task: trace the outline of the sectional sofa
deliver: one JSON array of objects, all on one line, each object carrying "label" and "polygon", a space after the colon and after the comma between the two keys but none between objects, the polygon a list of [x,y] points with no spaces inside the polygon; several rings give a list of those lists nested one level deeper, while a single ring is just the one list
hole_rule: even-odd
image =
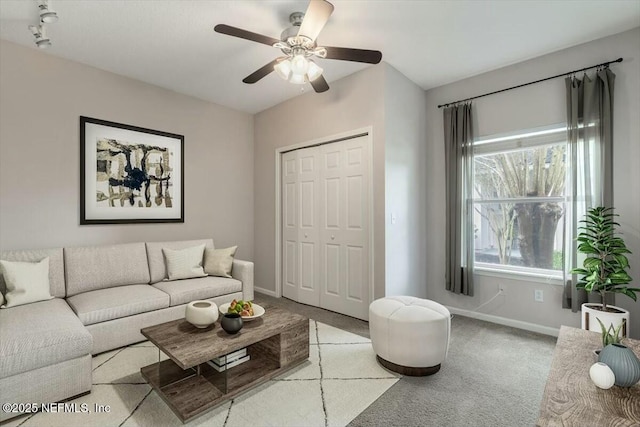
[{"label": "sectional sofa", "polygon": [[[9,251],[0,252],[0,260],[37,262],[49,256],[49,282],[52,299],[13,307],[0,309],[0,399],[3,403],[56,402],[91,391],[92,355],[144,340],[140,332],[141,328],[184,317],[185,305],[194,300],[208,299],[220,304],[236,299],[253,300],[253,263],[234,259],[231,278],[210,276],[168,282],[163,252],[163,248],[177,250],[204,244],[208,248],[214,248],[213,239],[184,241],[136,243],[105,246]],[[20,414],[1,412],[0,422]],[[0,274],[0,292],[6,293],[5,281]]]}]

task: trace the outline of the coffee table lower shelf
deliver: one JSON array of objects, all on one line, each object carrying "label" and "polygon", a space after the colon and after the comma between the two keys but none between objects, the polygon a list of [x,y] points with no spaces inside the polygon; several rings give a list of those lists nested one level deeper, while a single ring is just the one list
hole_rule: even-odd
[{"label": "coffee table lower shelf", "polygon": [[[230,400],[248,390],[269,380],[274,377],[299,365],[308,359],[304,359],[288,364],[284,367],[279,367],[277,362],[262,358],[252,359],[225,372],[219,373],[210,368],[206,364],[200,365],[199,373],[193,369],[183,370],[170,359],[141,368],[141,373],[143,377],[161,397],[178,417],[184,423]],[[226,386],[227,392],[220,390]]]}]

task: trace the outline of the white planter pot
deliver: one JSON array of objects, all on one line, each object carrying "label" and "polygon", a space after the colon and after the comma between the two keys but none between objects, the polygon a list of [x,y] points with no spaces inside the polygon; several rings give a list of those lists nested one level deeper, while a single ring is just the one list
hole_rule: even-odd
[{"label": "white planter pot", "polygon": [[581,325],[582,329],[593,331],[600,333],[602,332],[598,319],[604,324],[607,329],[612,323],[615,329],[626,318],[626,325],[622,329],[620,336],[623,337],[628,337],[630,332],[630,315],[629,311],[619,307],[611,305],[607,305],[608,308],[616,309],[620,313],[608,312],[610,311],[604,312],[592,307],[602,307],[602,304],[596,303],[586,303],[582,305],[582,321]]},{"label": "white planter pot", "polygon": [[186,306],[185,319],[190,323],[198,328],[206,328],[212,324],[215,323],[219,315],[217,305],[211,301],[193,301]]}]

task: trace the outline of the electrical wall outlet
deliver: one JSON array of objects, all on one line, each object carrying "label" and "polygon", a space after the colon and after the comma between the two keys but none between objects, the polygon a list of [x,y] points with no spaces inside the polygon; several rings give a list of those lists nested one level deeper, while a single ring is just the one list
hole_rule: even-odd
[{"label": "electrical wall outlet", "polygon": [[535,290],[534,293],[534,300],[537,302],[543,302],[543,290]]}]

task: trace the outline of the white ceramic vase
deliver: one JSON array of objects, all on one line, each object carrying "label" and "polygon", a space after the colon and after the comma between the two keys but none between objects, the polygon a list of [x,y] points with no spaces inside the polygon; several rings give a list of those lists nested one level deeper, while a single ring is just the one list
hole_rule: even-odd
[{"label": "white ceramic vase", "polygon": [[616,309],[620,313],[604,312],[592,307],[601,307],[602,305],[598,303],[586,303],[581,305],[582,311],[582,319],[581,328],[585,330],[595,331],[596,332],[601,333],[601,327],[597,319],[600,319],[607,329],[612,323],[615,329],[621,323],[623,319],[626,319],[626,324],[620,334],[621,338],[628,337],[630,333],[630,316],[629,311],[617,306],[607,305],[608,308]]},{"label": "white ceramic vase", "polygon": [[197,300],[190,303],[186,306],[185,319],[197,328],[206,328],[217,321],[219,314],[217,305],[211,301]]},{"label": "white ceramic vase", "polygon": [[606,364],[601,362],[597,362],[591,366],[589,371],[590,377],[596,386],[602,389],[609,389],[614,385],[615,381],[615,376],[612,370]]}]

